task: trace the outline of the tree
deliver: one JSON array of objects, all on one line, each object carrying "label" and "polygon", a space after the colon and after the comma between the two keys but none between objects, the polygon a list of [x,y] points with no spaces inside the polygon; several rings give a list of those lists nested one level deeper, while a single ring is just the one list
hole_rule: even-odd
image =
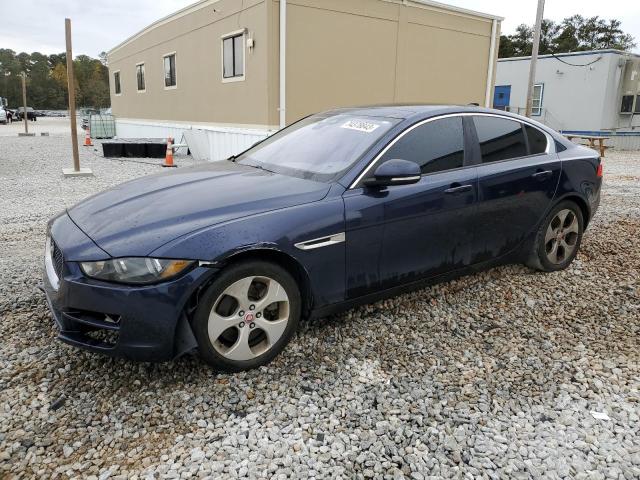
[{"label": "tree", "polygon": [[[541,54],[551,54],[604,49],[630,50],[636,46],[634,38],[623,31],[619,20],[611,20],[607,21],[597,16],[588,18],[579,15],[575,15],[564,19],[559,25],[549,19],[543,20],[540,50]],[[500,58],[531,55],[533,39],[533,27],[523,24],[518,26],[514,34],[501,36],[499,54]]]},{"label": "tree", "polygon": [[[29,54],[23,52],[19,54],[9,49],[0,49],[0,96],[7,97],[10,107],[16,107],[22,104],[21,82],[20,76],[24,71],[27,75],[27,104],[37,109],[66,109],[68,104],[66,57],[65,53],[46,55],[36,52]],[[74,60],[76,87],[75,93],[78,106],[102,108],[110,105],[108,78],[108,70],[101,60],[81,55]]]}]

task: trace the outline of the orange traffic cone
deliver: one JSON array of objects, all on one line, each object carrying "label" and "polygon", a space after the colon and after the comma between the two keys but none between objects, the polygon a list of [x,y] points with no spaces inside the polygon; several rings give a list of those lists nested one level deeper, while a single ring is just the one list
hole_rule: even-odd
[{"label": "orange traffic cone", "polygon": [[164,167],[175,167],[173,159],[173,139],[174,138],[170,137],[167,140],[167,146],[165,160],[164,164],[161,165]]},{"label": "orange traffic cone", "polygon": [[90,129],[88,126],[85,132],[85,137],[84,146],[93,146],[92,143],[90,133]]}]

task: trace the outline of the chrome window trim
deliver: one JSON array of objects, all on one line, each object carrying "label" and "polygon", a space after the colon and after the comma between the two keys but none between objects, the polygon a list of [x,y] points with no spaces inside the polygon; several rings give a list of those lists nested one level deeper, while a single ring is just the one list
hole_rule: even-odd
[{"label": "chrome window trim", "polygon": [[304,251],[311,250],[346,242],[346,236],[345,231],[337,234],[331,235],[297,243],[294,246],[299,249]]},{"label": "chrome window trim", "polygon": [[[358,185],[369,172],[387,152],[400,140],[406,135],[415,129],[421,126],[434,121],[450,118],[458,117],[477,116],[494,117],[506,120],[517,122],[522,124],[526,124],[544,133],[547,138],[547,147],[544,154],[551,154],[551,148],[552,142],[555,146],[552,136],[526,119],[514,118],[498,114],[479,112],[464,112],[462,113],[447,114],[426,119],[419,122],[409,127],[398,135],[380,152],[373,159],[365,168],[361,173],[349,186],[348,190],[358,188]],[[537,155],[528,155],[524,157],[519,157],[512,159],[506,159],[508,161],[536,156]],[[461,168],[466,168],[466,165]]]},{"label": "chrome window trim", "polygon": [[404,181],[418,181],[420,180],[422,176],[421,175],[419,175],[408,177],[401,178],[403,177],[394,177],[390,179],[391,182]]}]

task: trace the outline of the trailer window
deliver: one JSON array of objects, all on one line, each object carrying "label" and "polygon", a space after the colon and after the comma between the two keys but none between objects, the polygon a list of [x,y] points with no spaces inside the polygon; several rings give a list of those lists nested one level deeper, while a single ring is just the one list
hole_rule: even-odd
[{"label": "trailer window", "polygon": [[621,113],[632,113],[633,111],[634,96],[632,95],[624,95],[622,98]]},{"label": "trailer window", "polygon": [[121,93],[120,73],[121,72],[117,71],[113,73],[114,83],[114,91],[116,95],[120,95]]},{"label": "trailer window", "polygon": [[142,92],[146,90],[145,75],[145,67],[144,63],[136,65],[136,67],[137,91]]},{"label": "trailer window", "polygon": [[169,54],[164,57],[164,70],[165,88],[176,87],[177,83],[176,72],[176,54]]},{"label": "trailer window", "polygon": [[533,93],[533,97],[532,116],[541,116],[542,112],[543,97],[544,89],[544,84],[535,84]]},{"label": "trailer window", "polygon": [[227,80],[232,79],[240,79],[244,78],[245,71],[244,64],[244,33],[240,33],[224,37],[222,40],[223,62],[223,79]]}]

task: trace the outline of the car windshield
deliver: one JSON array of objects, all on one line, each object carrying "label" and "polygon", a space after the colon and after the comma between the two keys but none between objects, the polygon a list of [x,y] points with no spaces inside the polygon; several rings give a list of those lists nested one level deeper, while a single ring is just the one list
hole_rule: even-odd
[{"label": "car windshield", "polygon": [[391,118],[360,116],[349,114],[335,114],[333,115],[315,115],[302,120],[279,132],[237,157],[235,162],[282,174],[322,182],[330,182],[340,177],[378,140],[400,120]]}]

